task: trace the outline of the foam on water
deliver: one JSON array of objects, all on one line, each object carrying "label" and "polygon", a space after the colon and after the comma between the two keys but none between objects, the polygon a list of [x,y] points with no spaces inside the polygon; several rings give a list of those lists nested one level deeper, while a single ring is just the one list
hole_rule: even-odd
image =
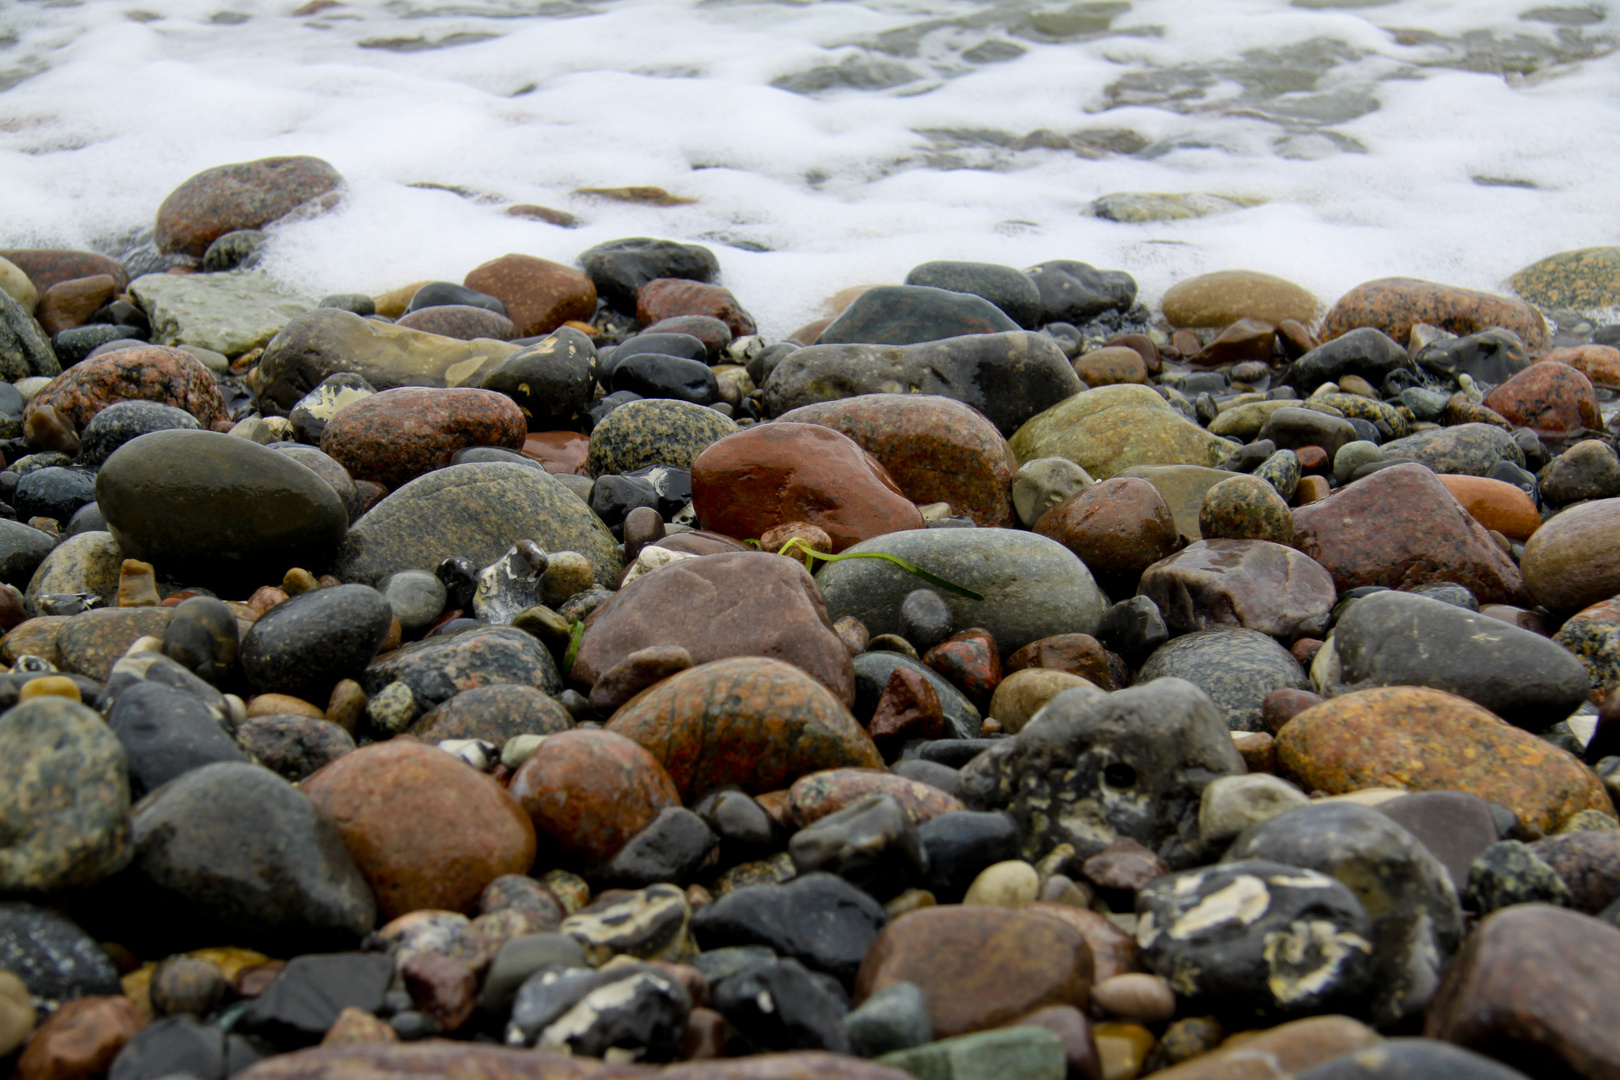
[{"label": "foam on water", "polygon": [[[214,164],[304,153],[330,160],[349,181],[337,212],[280,228],[266,269],[310,293],[377,291],[423,278],[458,280],[474,265],[512,250],[570,262],[589,245],[627,235],[653,235],[704,242],[718,253],[726,279],[772,337],[816,316],[823,298],[851,284],[897,280],[929,259],[976,259],[1022,266],[1064,257],[1131,271],[1149,301],[1188,274],[1237,266],[1296,279],[1328,301],[1365,279],[1402,273],[1495,290],[1513,270],[1551,252],[1619,241],[1620,17],[1593,6],[1537,10],[1535,0],[1408,0],[1339,10],[1283,0],[1136,0],[1128,5],[1010,0],[857,0],[786,3],[751,0],[414,0],[342,5],[296,17],[292,0],[16,0],[0,8],[0,150],[0,246],[83,246],[119,254],[181,180]],[[1261,201],[1250,209],[1192,220],[1123,225],[1084,214],[1093,198],[1113,192],[1205,193]],[[575,194],[577,188],[654,184],[695,203],[653,208]],[[812,89],[804,74],[854,64],[885,89]],[[573,231],[505,215],[511,203],[535,203],[573,212],[584,224]],[[808,94],[771,86],[795,78]]]}]

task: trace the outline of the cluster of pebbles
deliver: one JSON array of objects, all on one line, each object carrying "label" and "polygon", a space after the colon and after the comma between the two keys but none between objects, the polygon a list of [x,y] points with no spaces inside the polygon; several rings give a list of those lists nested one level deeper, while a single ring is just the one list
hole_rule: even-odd
[{"label": "cluster of pebbles", "polygon": [[[302,300],[253,267],[281,219],[330,206],[342,181],[324,161],[294,157],[210,169],[165,200],[150,244],[121,258],[41,248],[0,252],[0,497],[0,1018],[0,1058],[19,1080],[401,1078],[609,1080],[1059,1080],[1620,1077],[1620,464],[1603,413],[1620,379],[1615,327],[1551,325],[1528,300],[1400,278],[1366,283],[1330,306],[1277,277],[1237,270],[1180,282],[1149,312],[1129,275],[1063,260],[1031,268],[929,262],[898,284],[851,290],[832,317],[767,342],[704,247],[638,237],[592,247],[575,268],[520,254],[383,295]],[[1614,251],[1559,255],[1516,276],[1515,292],[1555,311],[1615,303]]]}]

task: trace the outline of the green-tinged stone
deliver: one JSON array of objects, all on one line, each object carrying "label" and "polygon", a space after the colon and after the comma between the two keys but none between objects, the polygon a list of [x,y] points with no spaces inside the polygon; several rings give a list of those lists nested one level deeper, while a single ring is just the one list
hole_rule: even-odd
[{"label": "green-tinged stone", "polygon": [[1202,507],[1208,490],[1216,484],[1232,478],[1236,474],[1223,470],[1196,465],[1145,465],[1121,470],[1118,476],[1144,479],[1155,487],[1171,511],[1179,532],[1195,541],[1202,536],[1200,518]]},{"label": "green-tinged stone", "polygon": [[1033,1026],[1016,1026],[963,1035],[883,1055],[876,1060],[880,1063],[900,1068],[921,1080],[1061,1080],[1066,1074],[1066,1061],[1061,1038],[1051,1031]]},{"label": "green-tinged stone", "polygon": [[645,399],[627,403],[614,409],[591,433],[588,455],[588,467],[593,476],[623,473],[654,464],[662,464],[689,470],[693,462],[709,445],[739,430],[735,423],[717,411],[694,403],[667,399]]},{"label": "green-tinged stone", "polygon": [[160,344],[195,346],[233,357],[268,343],[291,319],[315,307],[315,300],[289,291],[258,270],[193,275],[149,274],[133,280],[129,291],[147,313],[151,323],[153,341]]},{"label": "green-tinged stone", "polygon": [[86,593],[95,595],[104,603],[110,603],[116,595],[124,554],[109,532],[89,531],[66,538],[47,554],[36,570],[25,592],[26,609],[30,615],[39,615],[38,601],[41,596],[56,594]]},{"label": "green-tinged stone", "polygon": [[1063,457],[1076,463],[1098,480],[1109,479],[1136,465],[1218,465],[1233,452],[1233,445],[1188,421],[1153,390],[1143,386],[1123,384],[1096,388],[1070,397],[1027,421],[1011,438],[1010,444],[1020,464],[1039,457]]},{"label": "green-tinged stone", "polygon": [[1234,437],[1249,441],[1255,438],[1271,415],[1282,408],[1301,405],[1298,400],[1269,400],[1245,403],[1220,412],[1207,428],[1211,434],[1226,437]]}]

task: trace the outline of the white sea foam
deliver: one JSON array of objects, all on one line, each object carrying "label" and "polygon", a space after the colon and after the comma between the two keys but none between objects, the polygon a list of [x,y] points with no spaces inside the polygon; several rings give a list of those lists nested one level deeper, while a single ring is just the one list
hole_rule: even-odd
[{"label": "white sea foam", "polygon": [[[348,178],[347,200],[334,214],[280,228],[267,269],[313,294],[380,290],[422,278],[457,280],[479,262],[515,250],[570,263],[588,245],[627,235],[655,235],[708,243],[720,257],[725,279],[773,337],[817,315],[823,298],[850,284],[900,280],[912,265],[932,259],[975,259],[1021,266],[1067,257],[1132,272],[1150,301],[1181,276],[1241,266],[1283,274],[1330,300],[1361,280],[1400,273],[1495,290],[1514,269],[1557,250],[1620,242],[1620,58],[1593,40],[1620,39],[1620,15],[1573,27],[1520,19],[1536,0],[1413,0],[1341,10],[1293,8],[1283,0],[1135,0],[1102,36],[1043,41],[1017,29],[1028,15],[1086,14],[1065,1],[869,0],[769,3],[752,0],[607,0],[578,4],[507,0],[394,0],[292,16],[296,0],[84,0],[76,6],[14,0],[0,6],[0,83],[0,146],[0,246],[118,247],[183,179],[213,165],[283,154],[316,154]],[[1117,191],[1203,192],[1265,200],[1249,210],[1189,221],[1121,225],[1082,214],[1094,197]],[[888,89],[793,93],[770,82],[848,60],[908,65],[918,78]],[[1152,151],[1087,158],[1066,149],[1013,149],[1003,143],[1041,128],[1068,135],[1102,128],[1135,131]],[[573,195],[577,188],[652,184],[697,202],[663,209]],[[1153,100],[1151,88],[1121,94],[1119,79],[1211,69],[1190,100]],[[572,231],[505,215],[519,201],[567,209],[585,223]],[[973,63],[960,54],[988,39],[1024,49],[1012,59]],[[1281,125],[1264,114],[1325,107],[1325,122]],[[1320,79],[1300,93],[1274,95],[1290,65]],[[494,36],[415,52],[380,42]],[[939,21],[907,48],[904,29]]]}]

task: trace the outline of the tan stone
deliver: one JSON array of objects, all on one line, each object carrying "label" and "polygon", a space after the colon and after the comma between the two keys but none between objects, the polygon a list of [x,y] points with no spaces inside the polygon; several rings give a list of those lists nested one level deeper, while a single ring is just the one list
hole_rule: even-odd
[{"label": "tan stone", "polygon": [[1255,271],[1228,270],[1209,273],[1177,283],[1166,292],[1161,304],[1166,319],[1172,326],[1195,328],[1223,328],[1243,318],[1250,318],[1273,324],[1292,319],[1307,325],[1314,321],[1320,306],[1316,298],[1306,290],[1280,277]]}]

